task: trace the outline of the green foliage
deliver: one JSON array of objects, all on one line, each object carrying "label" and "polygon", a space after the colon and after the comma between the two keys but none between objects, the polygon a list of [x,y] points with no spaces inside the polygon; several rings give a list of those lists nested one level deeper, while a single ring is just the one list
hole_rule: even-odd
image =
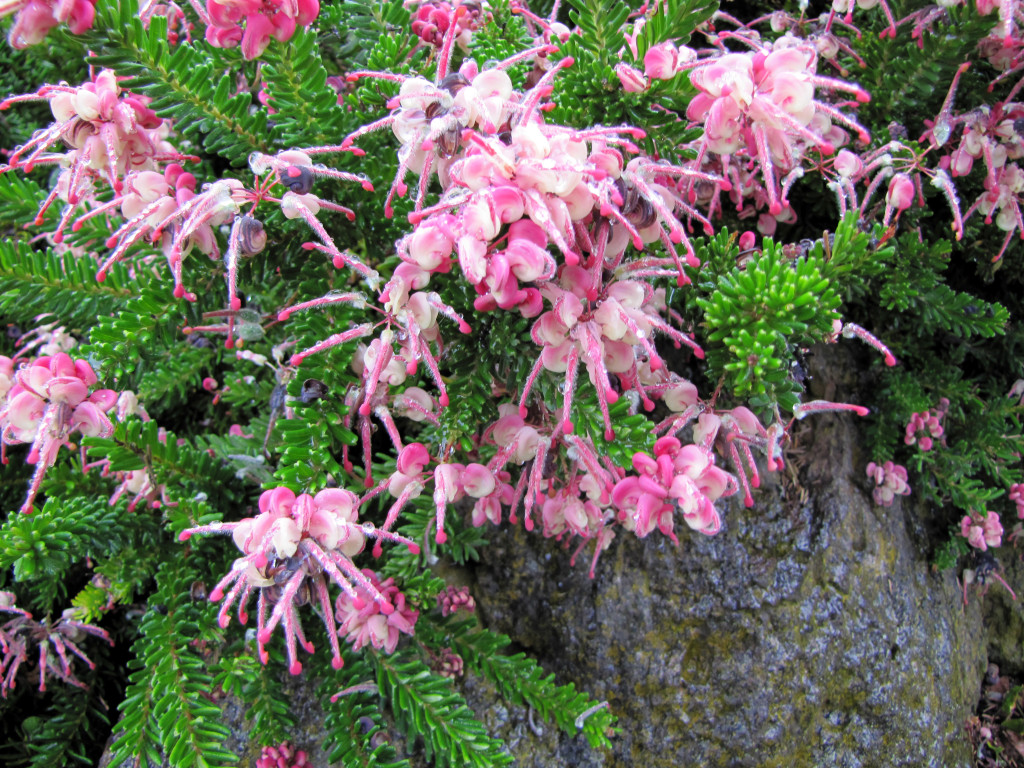
[{"label": "green foliage", "polygon": [[[281,453],[281,461],[275,474],[274,485],[286,485],[297,491],[316,491],[327,486],[328,476],[339,480],[346,474],[338,460],[344,447],[355,444],[356,436],[344,423],[348,409],[344,402],[345,393],[355,377],[344,365],[333,364],[341,355],[336,348],[327,354],[308,359],[302,366],[302,381],[298,377],[289,383],[288,390],[297,418],[277,420],[276,435],[280,441],[273,449]],[[300,401],[303,380],[321,381],[327,388],[328,396],[305,404]]]},{"label": "green foliage", "polygon": [[104,556],[118,546],[125,537],[127,520],[123,509],[111,508],[105,498],[93,499],[75,497],[62,500],[51,498],[31,515],[12,513],[0,529],[0,569],[5,571],[13,566],[13,576],[17,581],[33,580],[33,604],[47,611],[53,602],[65,589],[64,575],[80,558]]},{"label": "green foliage", "polygon": [[928,244],[923,243],[910,232],[899,238],[891,273],[879,288],[878,296],[881,306],[915,318],[917,323],[909,330],[922,338],[941,332],[950,332],[961,338],[976,336],[987,338],[1003,334],[1009,318],[1008,310],[1000,304],[986,301],[972,294],[955,291],[945,283],[943,273],[947,268],[950,250],[949,241],[941,240]]},{"label": "green foliage", "polygon": [[[419,585],[419,591],[429,603],[444,585],[429,584],[424,586],[419,580],[426,568],[439,557],[450,558],[456,565],[466,565],[479,559],[481,550],[487,543],[485,536],[486,529],[472,526],[455,510],[449,509],[444,525],[448,540],[440,545],[435,543],[435,530],[436,509],[431,493],[423,493],[405,506],[397,530],[404,536],[420,544],[423,552],[414,555],[404,547],[394,547],[381,571],[386,575],[396,577],[406,587]],[[385,477],[385,470],[378,470],[375,466],[375,477]],[[386,510],[391,500],[388,496],[389,503],[381,506]]]},{"label": "green foliage", "polygon": [[[311,236],[303,221],[286,221],[273,199],[281,189],[254,191],[269,244],[239,268],[245,342],[225,352],[223,339],[184,329],[221,322],[225,265],[192,249],[184,268],[196,302],[175,300],[161,247],[145,239],[96,282],[111,224],[96,215],[56,246],[42,240],[69,211],[60,198],[28,230],[57,175],[49,165],[28,176],[0,172],[0,318],[25,332],[52,320],[88,340],[73,353],[93,364],[105,387],[134,390],[154,420],[117,423],[111,438],[85,438],[89,461],[109,464],[85,474],[69,449],[49,471],[36,515],[9,514],[0,526],[0,584],[33,610],[53,614],[70,603],[77,617],[112,628],[119,654],[132,644],[131,675],[118,720],[102,706],[122,699],[111,654],[83,676],[93,692],[58,688],[39,700],[23,685],[4,707],[3,739],[22,742],[8,752],[22,765],[92,763],[112,727],[114,765],[234,765],[217,702],[223,693],[243,701],[255,744],[279,743],[295,728],[278,642],[266,667],[234,626],[222,632],[203,593],[222,578],[237,550],[229,541],[176,540],[185,527],[250,516],[261,485],[312,493],[335,486],[361,490],[363,449],[374,458],[372,481],[379,483],[397,470],[390,439],[373,413],[364,433],[352,408],[363,382],[353,368],[356,340],[290,366],[289,356],[366,321],[401,333],[401,306],[371,315],[376,287],[299,246]],[[666,286],[667,302],[706,347],[707,359],[679,370],[710,392],[775,415],[796,405],[802,389],[790,372],[807,347],[829,338],[838,315],[868,327],[895,351],[901,364],[889,371],[858,342],[847,346],[874,418],[865,421],[871,457],[909,464],[913,490],[951,519],[965,509],[1011,511],[1006,489],[1024,478],[1020,403],[1004,394],[1024,369],[1024,330],[1009,323],[1019,311],[1020,260],[1011,251],[999,281],[984,283],[955,259],[939,211],[904,211],[900,234],[849,214],[830,235],[832,196],[821,194],[779,231],[788,241],[741,254],[734,232],[695,241],[703,266],[688,270],[693,286]],[[233,174],[248,184],[245,160],[252,153],[339,143],[356,129],[387,116],[398,81],[346,75],[371,70],[436,78],[437,51],[412,34],[405,0],[324,4],[318,22],[285,42],[274,40],[258,63],[205,43],[197,26],[191,42],[168,43],[166,18],[138,19],[138,0],[99,0],[94,30],[80,37],[52,30],[52,53],[0,54],[0,83],[12,93],[34,91],[43,80],[81,82],[87,67],[113,67],[126,88],[174,123],[169,142],[200,160],[189,168],[202,183]],[[448,680],[430,671],[447,648],[505,697],[605,750],[615,732],[615,715],[520,653],[506,655],[509,638],[457,619],[441,620],[434,603],[448,565],[468,567],[483,554],[489,529],[470,525],[469,500],[447,511],[445,545],[435,544],[436,506],[429,486],[406,506],[395,528],[423,551],[389,545],[381,563],[359,554],[355,563],[396,579],[420,623],[395,655],[344,650],[345,669],[332,670],[322,649],[307,660],[326,714],[322,729],[331,758],[346,766],[403,768],[425,760],[438,767],[512,764],[509,748],[489,735]],[[555,77],[544,120],[578,127],[636,125],[648,156],[673,162],[693,151],[680,145],[700,135],[683,117],[696,92],[686,72],[628,94],[614,71],[620,62],[642,69],[644,53],[666,40],[684,45],[719,6],[712,0],[666,0],[639,12],[615,0],[569,0],[561,15],[580,27],[549,60],[575,60]],[[443,317],[439,364],[451,404],[437,411],[438,423],[398,421],[404,442],[421,441],[442,461],[487,463],[497,449],[481,437],[503,403],[516,401],[540,351],[529,335],[534,320],[514,311],[479,312],[473,307],[478,295],[456,269],[431,276],[429,289],[467,318],[473,332],[460,336]],[[857,114],[878,138],[891,122],[934,117],[954,71],[992,25],[970,9],[953,9],[922,42],[880,39],[877,13],[851,43],[869,64],[860,81],[874,96]],[[355,223],[332,214],[321,218],[330,235],[386,278],[399,264],[393,243],[409,232],[410,197],[396,201],[394,218],[384,219],[382,194],[369,195],[353,184],[317,179],[315,194],[355,209]],[[570,419],[601,456],[626,469],[637,451],[651,452],[653,422],[625,395],[609,407],[615,438],[606,441],[596,391],[582,369]],[[483,64],[519,53],[534,42],[523,16],[506,0],[493,0],[465,55]],[[398,169],[397,138],[387,126],[358,140],[367,158],[337,152],[324,163],[389,185]],[[928,453],[902,444],[908,416],[944,398],[951,400],[943,441]],[[0,127],[7,149],[53,119],[42,101],[2,113]],[[108,500],[125,472],[141,470],[166,493],[161,505]],[[561,407],[563,377],[543,370],[528,404],[537,427]],[[276,319],[283,306],[336,291],[365,290],[368,301]],[[981,65],[966,73],[957,103],[975,103],[990,75]],[[967,550],[956,530],[936,553],[936,567],[952,568]],[[19,461],[4,477],[4,498],[21,499],[30,467]],[[360,508],[362,522],[379,525],[394,499],[386,492]],[[413,385],[436,391],[424,364],[386,394],[392,398]],[[550,457],[556,478],[571,472],[566,438]],[[395,720],[413,754],[406,761],[386,741]],[[899,152],[894,165],[932,163],[932,149]],[[989,239],[975,215],[964,242]],[[509,71],[518,87],[534,66],[526,60]],[[793,203],[825,188],[808,178]],[[982,193],[958,177],[964,201]],[[207,375],[220,381],[216,397],[201,385]],[[213,227],[222,254],[228,226]],[[508,468],[513,486],[529,466]],[[114,203],[110,189],[87,203]],[[310,397],[307,382],[324,387],[325,396]],[[14,354],[13,328],[0,353]]]},{"label": "green foliage", "polygon": [[[160,280],[135,284],[136,295],[124,302],[115,313],[96,315],[85,352],[104,362],[103,373],[108,386],[134,390],[143,402],[169,406],[182,403],[190,389],[203,380],[202,371],[210,366],[215,355],[215,349],[190,345],[182,333],[181,308],[173,296],[167,273],[160,269]],[[200,319],[194,307],[187,309],[191,315],[189,322],[199,325]]]},{"label": "green foliage", "polygon": [[322,31],[328,30],[342,41],[335,55],[351,68],[376,68],[366,60],[376,43],[391,39],[408,53],[411,48],[409,29],[410,23],[410,12],[405,8],[403,0],[380,0],[375,3],[344,1],[339,3],[321,6],[319,25]]},{"label": "green foliage", "polygon": [[452,690],[450,681],[431,672],[424,662],[407,651],[400,649],[390,656],[374,651],[366,655],[375,673],[379,689],[388,702],[400,728],[406,733],[410,749],[421,737],[425,757],[439,766],[475,766],[486,768],[511,764],[514,760],[501,742],[490,737],[481,723],[477,721],[461,697]]},{"label": "green foliage", "polygon": [[709,20],[719,7],[717,0],[668,0],[659,6],[657,12],[645,16],[645,23],[637,38],[638,61],[642,63],[645,53],[651,48],[661,43],[670,41],[678,45],[684,45],[688,43],[692,34],[700,25]]},{"label": "green foliage", "polygon": [[286,669],[280,651],[276,648],[269,648],[270,663],[265,667],[258,661],[253,644],[249,643],[243,648],[234,647],[234,652],[227,652],[218,659],[214,669],[213,686],[243,701],[246,707],[245,711],[247,723],[256,743],[263,745],[275,745],[288,739],[295,722],[288,693],[279,682]]},{"label": "green foliage", "polygon": [[750,261],[700,286],[703,296],[697,300],[705,315],[708,345],[706,351],[709,368],[724,373],[729,390],[737,396],[749,396],[752,404],[766,408],[776,404],[789,411],[796,405],[798,388],[790,378],[789,371],[795,349],[816,343],[831,333],[840,300],[827,278],[822,275],[822,260],[813,254],[794,258],[787,256],[782,245],[767,239],[760,254],[752,256]]},{"label": "green foliage", "polygon": [[[584,128],[594,125],[630,125],[644,130],[648,136],[640,143],[648,153],[672,159],[678,157],[678,146],[699,136],[699,130],[687,130],[685,121],[677,119],[697,92],[685,75],[679,75],[669,80],[653,80],[648,89],[640,93],[626,93],[613,68],[619,61],[618,52],[626,46],[627,20],[630,10],[627,4],[610,0],[570,0],[570,19],[579,26],[580,34],[571,36],[560,48],[559,57],[572,57],[574,64],[555,78],[555,107],[550,114],[553,121]],[[667,40],[685,43],[696,26],[711,16],[718,7],[717,0],[671,0],[649,19],[637,39],[639,58],[633,65],[643,71],[643,56],[648,47]]]},{"label": "green foliage", "polygon": [[[860,84],[872,94],[872,101],[860,110],[860,115],[884,126],[892,121],[904,124],[913,136],[922,126],[922,118],[931,119],[938,111],[946,95],[953,75],[961,63],[968,59],[980,40],[991,30],[991,20],[978,16],[974,3],[948,9],[948,20],[937,22],[932,32],[913,39],[906,35],[899,35],[894,39],[878,37],[882,22],[878,21],[853,41],[853,47],[865,61],[870,78],[860,80]],[[962,93],[966,84],[961,84]]]},{"label": "green foliage", "polygon": [[960,531],[954,528],[950,532],[948,540],[936,550],[933,560],[933,567],[939,571],[944,571],[956,567],[961,557],[967,556],[969,549],[967,540],[960,535]]},{"label": "green foliage", "polygon": [[0,240],[0,314],[28,323],[36,316],[49,314],[61,324],[71,328],[83,328],[128,303],[138,289],[138,278],[131,277],[127,267],[117,264],[111,269],[105,282],[97,283],[95,267],[89,260],[76,258],[71,254],[58,255],[50,250],[37,252],[24,243]]},{"label": "green foliage", "polygon": [[[110,728],[109,716],[99,700],[87,692],[75,688],[59,687],[55,691],[46,717],[30,717],[23,723],[26,739],[25,745],[30,757],[26,764],[38,768],[50,768],[54,766],[94,766],[95,756],[88,753],[88,746],[93,729],[105,730]],[[95,684],[96,674],[88,675],[88,682]]]},{"label": "green foliage", "polygon": [[[0,224],[5,230],[10,229],[13,236],[26,222],[35,220],[40,205],[48,194],[31,178],[12,173],[0,175],[0,211]],[[44,221],[52,226],[57,210],[52,206],[44,214]],[[4,244],[12,244],[7,239]]]},{"label": "green foliage", "polygon": [[554,682],[555,676],[547,673],[533,660],[520,653],[508,656],[501,653],[511,642],[509,637],[483,629],[474,631],[474,621],[448,621],[419,631],[436,633],[435,642],[439,645],[450,644],[453,650],[463,658],[467,668],[481,675],[494,684],[502,695],[514,704],[533,707],[543,719],[552,720],[565,732],[573,735],[582,731],[592,748],[611,747],[610,738],[616,718],[604,707],[599,707],[586,695],[576,691],[572,684],[558,686]]},{"label": "green foliage", "polygon": [[609,414],[614,434],[610,440],[606,439],[603,417],[600,411],[596,390],[589,381],[580,385],[573,403],[572,409],[575,434],[589,437],[599,456],[606,456],[618,467],[632,467],[632,457],[637,452],[651,453],[655,439],[652,431],[653,423],[640,413],[632,413],[629,397],[620,397],[616,402],[609,405]]},{"label": "green foliage", "polygon": [[317,677],[320,681],[318,692],[327,712],[324,724],[326,734],[325,747],[331,761],[351,768],[409,768],[409,761],[397,758],[395,750],[385,737],[386,730],[381,713],[378,694],[371,694],[365,691],[353,692],[340,697],[334,702],[329,702],[330,697],[339,692],[359,685],[371,677],[372,669],[364,659],[347,654],[350,658],[343,670],[338,671],[325,667]]},{"label": "green foliage", "polygon": [[177,438],[171,433],[161,431],[155,421],[144,422],[132,419],[116,425],[114,433],[110,438],[87,438],[83,441],[89,448],[90,458],[107,458],[111,472],[145,469],[156,485],[166,485],[173,500],[186,503],[199,492],[214,501],[236,498],[238,492],[233,490],[231,481],[232,475],[214,458],[207,453],[184,444],[178,445]]},{"label": "green foliage", "polygon": [[[197,643],[217,640],[214,634],[216,606],[191,601],[189,586],[201,573],[186,558],[166,561],[156,574],[157,590],[149,599],[147,610],[140,623],[140,636],[133,647],[135,671],[131,676],[126,698],[119,707],[122,714],[111,749],[113,767],[160,765],[165,757],[170,764],[184,768],[195,766],[201,768],[236,764],[237,756],[223,747],[230,731],[220,723],[221,709],[207,697],[213,681],[202,653],[195,648]],[[192,643],[182,643],[182,637],[194,639]]]},{"label": "green foliage", "polygon": [[275,111],[273,126],[276,143],[282,147],[337,144],[346,132],[344,114],[337,102],[337,92],[326,83],[328,74],[321,60],[315,31],[299,29],[287,43],[273,42],[264,55],[264,76],[270,105]]},{"label": "green foliage", "polygon": [[[850,212],[841,220],[834,233],[826,233],[811,246],[810,255],[821,262],[823,275],[829,279],[846,300],[864,296],[872,279],[883,274],[900,280],[901,274],[892,268],[897,249],[893,243],[887,242],[885,229],[878,223],[869,234],[859,227],[860,220],[856,212]],[[885,284],[890,284],[891,280],[887,279]]]}]

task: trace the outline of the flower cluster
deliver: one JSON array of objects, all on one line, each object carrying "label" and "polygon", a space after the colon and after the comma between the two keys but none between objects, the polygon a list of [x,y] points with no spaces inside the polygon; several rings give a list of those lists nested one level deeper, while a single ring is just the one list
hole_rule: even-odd
[{"label": "flower cluster", "polygon": [[[680,287],[689,282],[684,266],[700,266],[683,222],[697,220],[711,233],[710,222],[692,206],[694,184],[729,189],[729,182],[694,165],[676,166],[642,157],[633,141],[644,133],[629,127],[580,130],[545,122],[543,101],[558,70],[574,65],[570,58],[555,62],[528,90],[517,93],[504,69],[516,62],[551,53],[550,37],[520,56],[481,69],[470,59],[455,73],[447,73],[454,31],[447,27],[434,80],[364,71],[348,78],[377,77],[401,83],[390,115],[353,132],[339,146],[306,149],[307,154],[351,149],[367,132],[390,127],[399,141],[399,168],[385,203],[388,216],[396,199],[407,194],[406,174],[416,172],[420,179],[409,219],[415,229],[397,244],[400,263],[380,294],[382,322],[353,325],[292,356],[291,363],[385,328],[357,353],[353,364],[363,381],[348,391],[346,426],[359,419],[369,499],[385,491],[394,499],[381,530],[391,531],[402,509],[433,479],[437,541],[445,541],[445,508],[465,496],[474,497],[472,524],[500,523],[504,504],[532,530],[537,508],[545,536],[567,542],[573,536],[595,544],[595,560],[621,525],[643,537],[656,528],[671,536],[675,510],[695,529],[711,534],[722,525],[714,501],[741,488],[748,507],[760,479],[751,448],[767,452],[771,472],[780,468],[785,428],[779,420],[767,429],[745,408],[719,412],[699,401],[695,387],[669,371],[655,337],[704,355],[678,316],[669,311],[663,289],[655,290],[647,278],[673,276]],[[479,312],[511,311],[534,320],[530,336],[540,350],[530,373],[513,394],[519,403],[499,403],[499,418],[484,431],[484,441],[498,449],[486,466],[433,458],[425,444],[404,441],[394,415],[438,425],[437,408],[450,404],[438,363],[443,347],[442,314],[468,334],[470,326],[427,287],[433,275],[451,272],[455,266],[476,293],[474,309]],[[623,395],[650,412],[661,399],[674,414],[658,430],[666,434],[652,458],[640,452],[634,459],[635,477],[601,457],[589,435],[577,435],[573,415],[581,367],[595,389],[606,442],[616,437],[609,410]],[[832,114],[813,102],[813,87],[828,83],[812,73],[813,54],[794,47],[778,54],[757,80],[760,100],[810,90],[804,112]],[[383,425],[398,455],[396,471],[378,483],[371,474],[372,417]],[[340,304],[364,307],[362,294],[337,291],[281,310],[277,319],[286,322],[295,311]],[[563,376],[561,408],[550,414],[533,394],[545,371]],[[670,77],[690,58],[667,45],[650,55],[651,76]],[[393,395],[423,361],[440,392],[437,399],[415,386]],[[683,449],[676,435],[699,415],[696,444]],[[805,404],[799,418],[814,411],[862,408],[819,402]],[[714,448],[731,459],[740,480],[715,466]],[[435,176],[443,189],[439,203],[427,206],[426,194]],[[665,254],[628,258],[629,246],[641,251],[650,243]],[[529,463],[514,486],[509,465]],[[779,118],[778,137],[788,136],[789,118]],[[548,466],[563,461],[562,482]]]},{"label": "flower cluster", "polygon": [[1016,483],[1011,486],[1008,497],[1015,504],[1017,515],[1019,519],[1024,519],[1024,484],[1020,483]]},{"label": "flower cluster", "polygon": [[449,616],[461,610],[471,613],[475,612],[475,602],[470,592],[468,587],[463,587],[447,586],[446,589],[437,595],[437,599],[438,605],[444,617]]},{"label": "flower cluster", "polygon": [[0,626],[0,696],[7,698],[7,693],[15,687],[20,666],[27,660],[30,649],[36,645],[38,649],[38,669],[39,691],[46,691],[46,677],[53,676],[64,682],[80,688],[88,687],[74,675],[73,659],[69,656],[69,652],[80,659],[91,669],[95,669],[95,665],[78,646],[88,634],[99,637],[114,645],[108,634],[105,630],[77,620],[73,609],[67,609],[57,621],[52,622],[48,619],[37,621],[33,619],[30,613],[15,606],[15,596],[9,592],[0,592],[0,612],[12,613],[16,616]]},{"label": "flower cluster", "polygon": [[961,522],[960,533],[968,542],[971,546],[983,551],[991,547],[999,547],[1002,542],[1003,528],[998,514],[991,511],[986,514],[974,512],[962,518]]},{"label": "flower cluster", "polygon": [[255,768],[303,768],[309,764],[306,752],[302,750],[296,750],[290,742],[286,741],[277,745],[264,747],[256,761]]},{"label": "flower cluster", "polygon": [[[408,607],[404,595],[399,591],[391,577],[381,581],[373,571],[365,568],[362,572],[367,586],[356,585],[355,594],[341,593],[335,602],[335,617],[339,624],[339,634],[345,636],[356,651],[367,645],[383,650],[389,654],[395,651],[401,633],[412,635],[419,612]],[[383,612],[382,605],[391,605],[393,610],[387,613]],[[387,602],[383,603],[375,598],[375,594],[383,596]]]},{"label": "flower cluster", "polygon": [[39,357],[33,363],[23,365],[15,371],[13,361],[0,355],[0,388],[6,387],[6,398],[0,410],[0,456],[5,445],[32,444],[27,458],[36,468],[22,512],[31,512],[34,500],[46,471],[55,462],[60,447],[70,445],[70,438],[75,432],[87,436],[108,436],[114,428],[106,414],[117,404],[118,394],[112,390],[95,388],[98,379],[89,363],[83,360],[74,360],[64,352],[50,357]]},{"label": "flower cluster", "polygon": [[729,157],[750,158],[760,167],[769,216],[791,220],[796,217],[789,208],[786,189],[803,173],[800,162],[808,150],[815,149],[823,155],[829,155],[848,140],[848,135],[839,125],[855,130],[860,141],[866,143],[869,139],[866,129],[831,105],[815,99],[815,87],[852,93],[858,102],[868,102],[869,95],[858,86],[816,74],[817,49],[795,38],[785,36],[772,45],[761,47],[749,53],[727,53],[719,57],[699,62],[689,77],[700,92],[687,107],[687,118],[704,126],[704,137],[700,140],[698,162],[707,154],[720,157],[723,174],[732,184],[722,190],[743,190],[745,180],[737,174],[744,162],[730,166]]},{"label": "flower cluster", "polygon": [[319,0],[240,0],[208,0],[203,20],[207,24],[206,39],[213,47],[228,48],[239,46],[245,59],[252,60],[262,55],[273,38],[283,42],[291,38],[297,27],[306,27],[316,20],[320,10]]},{"label": "flower cluster", "polygon": [[[43,213],[58,197],[67,204],[54,238],[60,242],[63,230],[81,203],[90,200],[96,192],[96,183],[108,185],[119,195],[124,188],[127,174],[137,171],[156,170],[159,163],[193,158],[178,153],[167,141],[170,127],[145,104],[147,100],[122,91],[113,70],[102,69],[88,82],[76,88],[65,84],[44,86],[36,94],[10,97],[0,103],[0,111],[20,102],[46,100],[56,121],[48,128],[36,132],[31,139],[11,154],[6,165],[0,167],[0,173],[18,169],[30,172],[38,165],[58,165],[61,169],[57,184],[41,207],[35,223],[41,225]],[[46,152],[60,141],[70,147],[66,153]]]},{"label": "flower cluster", "polygon": [[411,28],[413,33],[426,44],[439,48],[443,47],[445,35],[451,25],[455,26],[455,43],[463,52],[468,52],[473,33],[491,17],[486,2],[476,0],[454,4],[441,0],[407,0],[406,5],[412,12]]},{"label": "flower cluster", "polygon": [[934,440],[942,438],[944,434],[944,429],[941,423],[945,416],[949,406],[949,400],[943,397],[938,407],[933,410],[926,410],[922,412],[915,412],[906,426],[904,441],[906,445],[918,445],[922,451],[930,451],[934,444]]},{"label": "flower cluster", "polygon": [[464,675],[465,665],[463,658],[456,653],[450,648],[443,648],[440,652],[432,657],[431,662],[431,669],[441,676],[454,680]]},{"label": "flower cluster", "polygon": [[906,468],[891,461],[887,461],[880,465],[872,462],[867,465],[867,475],[875,484],[872,494],[876,505],[890,507],[897,495],[910,495],[911,489],[907,482],[908,476]]},{"label": "flower cluster", "polygon": [[328,592],[328,580],[342,588],[342,605],[367,614],[363,624],[379,612],[381,619],[364,627],[355,619],[342,629],[354,641],[361,638],[360,645],[378,636],[382,620],[385,638],[389,638],[387,619],[397,611],[396,623],[404,627],[409,617],[402,596],[389,580],[383,583],[355,566],[351,558],[363,550],[366,537],[404,542],[411,551],[418,552],[420,547],[400,535],[358,523],[359,498],[344,489],[326,489],[312,496],[280,487],[266,491],[259,497],[259,515],[232,523],[217,522],[184,530],[179,536],[183,542],[196,534],[229,533],[243,556],[236,559],[230,572],[209,592],[211,601],[225,600],[217,617],[222,627],[228,625],[230,609],[237,599],[239,622],[247,621],[246,605],[254,589],[259,591],[257,642],[261,660],[266,663],[268,656],[264,648],[279,623],[284,629],[290,672],[297,675],[303,667],[296,657],[297,642],[311,653],[314,646],[305,639],[296,610],[307,602],[316,602],[328,633],[334,668],[342,667],[333,607]]},{"label": "flower cluster", "polygon": [[639,452],[632,457],[635,474],[617,482],[611,495],[623,526],[643,538],[656,528],[674,540],[673,518],[678,511],[688,526],[704,534],[713,535],[721,529],[721,521],[715,503],[719,498],[733,494],[738,488],[735,478],[716,466],[713,454],[698,443],[684,446],[675,436],[662,437],[655,443],[653,457]]},{"label": "flower cluster", "polygon": [[21,49],[41,43],[51,29],[61,23],[66,23],[70,32],[74,34],[82,34],[93,27],[96,0],[14,0],[0,7],[0,17],[5,17],[11,14],[18,14],[8,33],[8,42],[14,49]]}]

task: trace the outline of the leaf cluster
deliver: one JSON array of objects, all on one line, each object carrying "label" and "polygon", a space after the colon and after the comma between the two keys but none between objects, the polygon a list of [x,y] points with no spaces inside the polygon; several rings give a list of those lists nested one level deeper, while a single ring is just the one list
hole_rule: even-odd
[{"label": "leaf cluster", "polygon": [[766,238],[761,252],[714,279],[701,284],[702,297],[696,299],[704,314],[708,344],[706,351],[709,368],[725,374],[728,389],[738,397],[750,397],[752,403],[762,407],[777,404],[790,411],[797,402],[797,389],[789,373],[795,350],[818,342],[832,332],[832,322],[838,318],[839,297],[822,272],[822,260],[813,254],[803,256],[787,254],[782,245]]}]

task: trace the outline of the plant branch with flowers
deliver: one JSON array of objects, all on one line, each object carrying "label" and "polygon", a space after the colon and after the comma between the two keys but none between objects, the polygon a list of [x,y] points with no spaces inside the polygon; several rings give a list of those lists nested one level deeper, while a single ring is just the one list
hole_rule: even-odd
[{"label": "plant branch with flowers", "polygon": [[[735,515],[755,515],[763,477],[783,470],[796,421],[855,415],[871,437],[863,487],[884,507],[909,494],[935,500],[953,539],[987,554],[1019,536],[1000,515],[1021,511],[1018,330],[1024,115],[1019,1],[870,9],[839,1],[819,19],[797,6],[745,21],[701,0],[663,0],[634,7],[604,0],[456,2],[315,3],[102,1],[52,7],[41,0],[11,7],[11,46],[49,41],[86,62],[72,82],[27,83],[0,102],[5,114],[42,107],[50,116],[33,134],[13,140],[0,167],[0,315],[16,330],[0,352],[0,431],[11,478],[0,542],[4,663],[3,707],[48,705],[19,682],[33,657],[40,695],[49,676],[75,686],[97,638],[132,646],[131,670],[107,669],[122,687],[112,746],[116,760],[230,765],[226,730],[213,724],[228,693],[251,703],[259,746],[298,761],[287,703],[271,681],[311,664],[320,681],[331,755],[368,766],[408,764],[375,740],[384,723],[368,701],[385,703],[410,744],[439,766],[510,762],[452,685],[468,671],[599,749],[614,743],[615,712],[545,675],[533,660],[502,654],[507,639],[449,614],[473,603],[434,573],[441,560],[471,568],[494,526],[519,525],[557,543],[594,578],[622,537],[664,536],[683,551],[689,535],[717,536]],[[807,393],[805,358],[824,345],[843,345],[862,378],[856,402],[814,399]],[[943,563],[998,577],[941,540]],[[921,81],[895,82],[885,65],[906,53]]]}]

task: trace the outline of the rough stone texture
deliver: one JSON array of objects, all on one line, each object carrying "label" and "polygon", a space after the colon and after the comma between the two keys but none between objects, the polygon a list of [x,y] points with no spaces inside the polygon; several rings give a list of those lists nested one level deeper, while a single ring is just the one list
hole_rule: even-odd
[{"label": "rough stone texture", "polygon": [[594,581],[557,546],[515,528],[492,535],[486,566],[478,568],[475,595],[487,625],[508,635],[560,677],[609,702],[623,729],[610,755],[589,751],[582,739],[546,733],[540,741],[526,732],[522,718],[493,721],[496,732],[518,743],[513,749],[522,768],[558,766],[668,766],[970,766],[970,753],[961,728],[976,702],[986,659],[980,600],[973,599],[964,611],[954,575],[930,572],[917,510],[874,507],[856,469],[867,461],[858,454],[852,417],[828,415],[816,418],[800,463],[799,482],[761,490],[755,510],[730,507],[723,532],[712,539],[682,531],[680,549],[656,533],[644,542],[622,535],[603,556]]}]

